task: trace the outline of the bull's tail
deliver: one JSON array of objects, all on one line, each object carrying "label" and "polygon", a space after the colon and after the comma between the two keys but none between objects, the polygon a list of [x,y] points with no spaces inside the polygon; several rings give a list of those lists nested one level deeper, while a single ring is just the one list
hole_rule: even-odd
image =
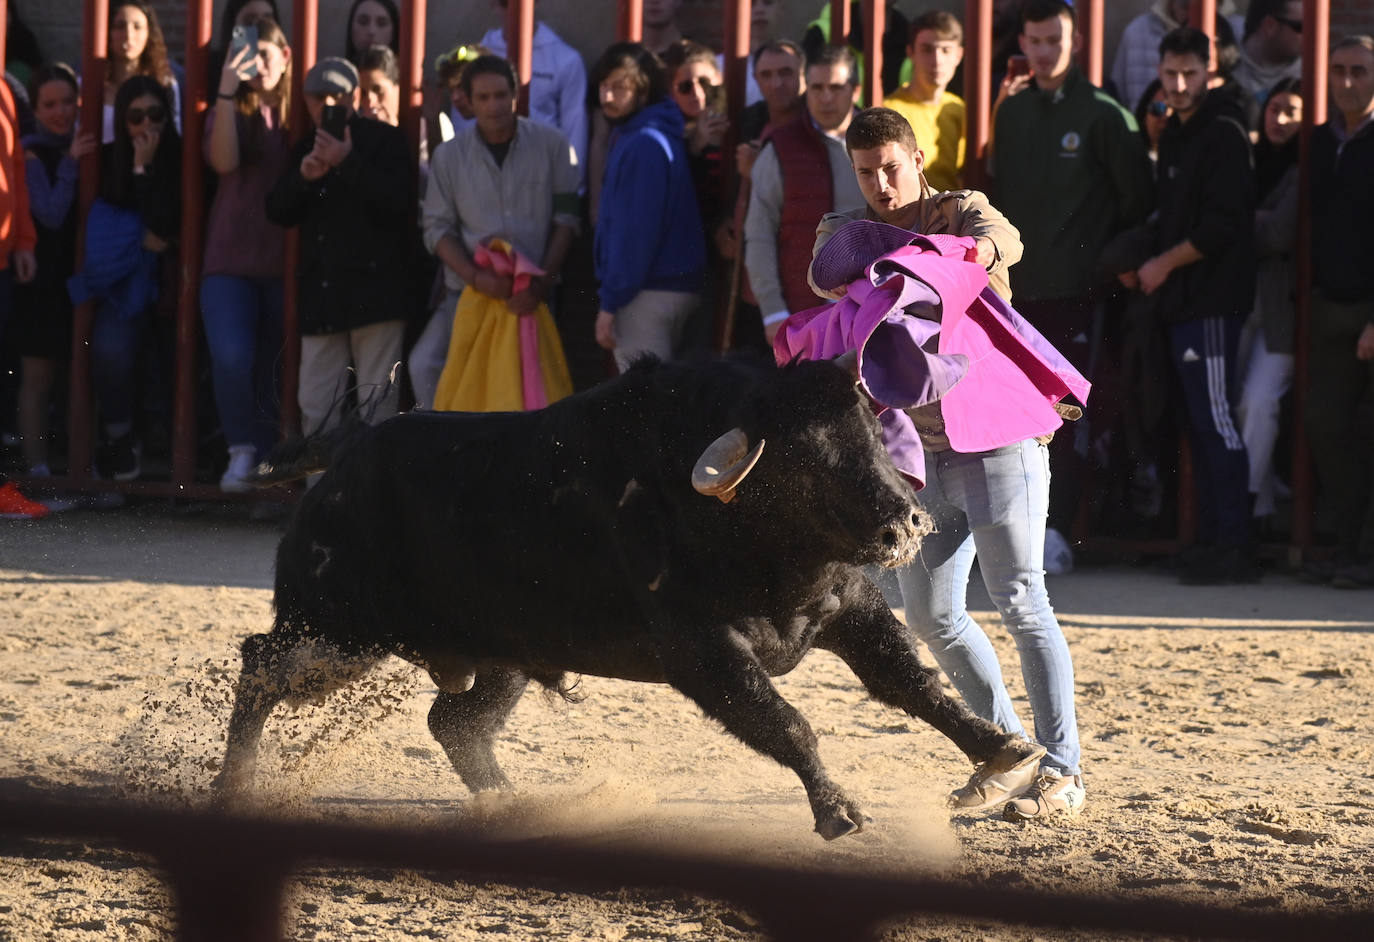
[{"label": "bull's tail", "polygon": [[[388,393],[397,386],[400,362],[393,366],[386,384],[372,389],[365,394],[359,388],[357,406],[349,406],[349,388],[341,388],[316,428],[307,434],[286,439],[274,447],[246,479],[257,487],[267,487],[302,479],[326,469],[334,458],[345,446],[369,427],[380,405],[389,400]],[[331,420],[337,413],[340,419],[331,425]]]}]

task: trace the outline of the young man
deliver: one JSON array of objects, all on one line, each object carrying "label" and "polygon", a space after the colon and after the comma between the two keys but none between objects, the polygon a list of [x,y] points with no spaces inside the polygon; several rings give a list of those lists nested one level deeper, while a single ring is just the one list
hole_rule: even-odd
[{"label": "young man", "polygon": [[[584,184],[588,141],[586,98],[586,72],[581,55],[542,21],[537,21],[534,30],[532,56],[532,73],[529,92],[529,115],[532,120],[560,130],[574,148],[578,165],[582,169]],[[504,23],[508,0],[491,0],[502,18],[502,25],[491,30],[482,37],[480,45],[491,54],[504,57],[508,54]]]},{"label": "young man", "polygon": [[[401,129],[357,116],[358,72],[349,61],[328,56],[308,71],[303,84],[306,107],[315,127],[293,148],[288,168],[267,196],[267,216],[279,226],[301,226],[301,262],[298,274],[299,313],[302,335],[299,398],[303,430],[310,434],[341,420],[337,404],[351,366],[361,399],[369,399],[363,416],[377,423],[398,411],[399,395],[390,373],[401,359],[404,325],[400,317],[411,291],[408,273],[416,188],[416,163]],[[342,109],[346,117],[341,138],[323,127],[326,106]]]},{"label": "young man", "polygon": [[805,280],[817,223],[827,213],[862,207],[862,197],[845,153],[844,136],[859,96],[854,55],[847,47],[828,46],[806,68],[806,112],[788,124],[775,129],[752,167],[750,203],[745,223],[745,266],[762,314],[765,333],[770,344],[782,322],[793,313],[821,303]]},{"label": "young man", "polygon": [[645,0],[642,6],[642,42],[650,51],[661,57],[675,43],[684,38],[677,20],[681,0]]},{"label": "young man", "polygon": [[[1118,99],[1128,109],[1134,111],[1144,91],[1158,76],[1159,44],[1165,34],[1180,26],[1188,25],[1190,6],[1196,0],[1154,0],[1149,9],[1132,19],[1123,30],[1112,62],[1111,81]],[[1217,4],[1218,20],[1225,20],[1238,35],[1241,31],[1243,19],[1234,15],[1235,5],[1233,0],[1220,0]]]},{"label": "young man", "polygon": [[1180,580],[1188,585],[1255,581],[1261,576],[1253,555],[1247,456],[1229,399],[1241,328],[1252,306],[1256,279],[1254,176],[1249,139],[1241,112],[1231,98],[1209,91],[1210,38],[1192,27],[1180,27],[1161,41],[1160,77],[1173,113],[1160,139],[1158,163],[1159,201],[1156,252],[1137,272],[1139,288],[1147,294],[1159,293],[1161,314],[1167,328],[1174,376],[1186,408],[1198,492],[1199,542],[1196,563],[1185,568]]},{"label": "young man", "polygon": [[965,158],[965,105],[961,98],[946,90],[963,58],[963,32],[959,21],[950,13],[943,11],[929,11],[912,22],[906,53],[912,65],[911,80],[885,99],[884,105],[901,114],[911,125],[924,154],[926,180],[938,191],[957,189]]},{"label": "young man", "polygon": [[[570,144],[559,130],[517,116],[518,82],[510,62],[496,56],[482,56],[467,65],[461,83],[477,120],[434,152],[422,212],[424,245],[444,264],[446,297],[413,350],[409,362],[418,406],[431,407],[449,348],[454,311],[462,291],[469,285],[492,298],[506,301],[516,315],[530,314],[548,297],[550,285],[559,272],[579,224],[578,170]],[[510,279],[474,265],[472,252],[492,236],[504,239],[546,271],[523,292],[513,293]]]},{"label": "young man", "polygon": [[1280,78],[1301,78],[1303,0],[1250,0],[1246,13],[1240,49],[1240,60],[1232,76],[1252,96],[1254,112]]},{"label": "young man", "polygon": [[[1014,820],[1078,814],[1085,800],[1074,701],[1073,667],[1066,642],[1048,601],[1041,558],[1049,489],[1048,457],[1045,446],[1034,438],[976,455],[952,451],[939,402],[908,411],[922,440],[927,478],[919,500],[935,521],[937,531],[925,538],[918,559],[897,573],[908,620],[973,712],[1011,732],[1025,734],[1003,683],[999,661],[986,635],[967,613],[964,600],[975,557],[989,594],[1016,642],[1033,713],[1036,739],[1047,750],[1042,759],[986,779],[977,775],[949,797],[953,807],[967,813],[1002,806],[1004,816]],[[826,217],[817,231],[816,252],[847,222],[862,218],[881,221],[913,232],[974,237],[978,261],[988,270],[992,286],[1006,297],[1006,270],[1022,256],[1017,230],[976,191],[933,193],[924,178],[922,153],[908,123],[891,109],[875,108],[862,112],[849,127],[845,143],[867,205],[860,210]]]},{"label": "young man", "polygon": [[[1312,143],[1313,277],[1309,387],[1305,419],[1319,479],[1337,514],[1338,555],[1332,566],[1317,573],[1338,588],[1374,587],[1374,468],[1366,445],[1370,427],[1359,406],[1374,382],[1374,218],[1374,37],[1357,34],[1337,43],[1331,51],[1328,78],[1333,107],[1329,121],[1315,130]],[[1364,437],[1366,448],[1355,445]]]},{"label": "young man", "polygon": [[[1076,31],[1074,9],[1062,0],[1029,0],[1022,6],[1021,49],[1030,61],[1033,77],[1030,86],[1003,101],[996,113],[993,173],[998,204],[1021,234],[1026,256],[1011,278],[1019,311],[1083,373],[1094,359],[1094,339],[1100,332],[1101,306],[1110,284],[1099,265],[1099,252],[1115,234],[1144,220],[1152,205],[1148,157],[1133,116],[1084,77],[1073,61],[1082,39]],[[1050,446],[1054,479],[1044,561],[1050,575],[1071,571],[1074,558],[1067,539],[1078,509],[1084,462],[1072,434],[1062,434]]]}]

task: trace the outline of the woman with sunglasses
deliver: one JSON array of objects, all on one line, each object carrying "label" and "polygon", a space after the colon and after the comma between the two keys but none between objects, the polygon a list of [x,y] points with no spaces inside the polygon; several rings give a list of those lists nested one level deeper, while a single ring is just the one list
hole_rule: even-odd
[{"label": "woman with sunglasses", "polygon": [[[141,255],[131,275],[98,296],[91,336],[92,377],[100,416],[103,441],[96,457],[100,474],[119,480],[132,480],[141,474],[141,449],[134,431],[137,385],[135,367],[143,347],[150,314],[158,296],[159,262],[178,236],[180,223],[180,139],[172,120],[172,106],[167,88],[153,76],[133,75],[120,86],[114,99],[115,139],[102,146],[101,204],[109,209],[104,219],[137,220]],[[85,274],[110,263],[127,248],[117,240],[118,221],[102,227],[107,236],[94,234],[97,214],[93,208],[87,231]],[[139,373],[168,372],[154,368]]]},{"label": "woman with sunglasses", "polygon": [[1157,76],[1146,88],[1135,108],[1135,115],[1139,131],[1145,143],[1147,152],[1152,164],[1157,161],[1159,141],[1165,127],[1172,112],[1160,80]]},{"label": "woman with sunglasses", "polygon": [[292,54],[284,32],[272,18],[262,17],[255,21],[258,39],[256,48],[243,48],[225,62],[218,77],[216,102],[207,117],[204,142],[205,159],[219,180],[209,214],[200,295],[203,322],[211,359],[215,402],[230,457],[219,486],[228,493],[249,491],[248,474],[277,438],[278,421],[276,384],[283,339],[284,230],[266,219],[266,194],[288,166]]},{"label": "woman with sunglasses", "polygon": [[[725,215],[725,180],[722,145],[730,123],[725,111],[725,91],[714,51],[699,43],[684,39],[671,44],[663,56],[665,73],[669,80],[669,93],[686,121],[685,140],[698,211],[705,234],[712,234]],[[707,241],[708,261],[702,292],[702,303],[684,327],[682,347],[685,351],[708,347],[712,343],[713,300],[718,289],[712,275],[729,267],[709,237]]]}]

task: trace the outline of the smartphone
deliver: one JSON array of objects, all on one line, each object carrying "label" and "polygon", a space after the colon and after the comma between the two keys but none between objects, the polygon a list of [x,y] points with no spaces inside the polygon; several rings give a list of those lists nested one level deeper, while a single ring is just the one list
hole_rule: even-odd
[{"label": "smartphone", "polygon": [[255,24],[234,26],[231,31],[231,39],[226,61],[232,61],[243,48],[251,48],[254,52],[248,63],[248,71],[245,78],[251,78],[257,75],[258,70],[256,53],[258,42],[258,31]]},{"label": "smartphone", "polygon": [[1007,64],[1007,75],[1012,78],[1023,76],[1028,76],[1032,74],[1032,70],[1029,59],[1023,55],[1013,55],[1008,57]]},{"label": "smartphone", "polygon": [[727,98],[724,84],[706,85],[705,92],[705,110],[717,115],[725,115],[727,111]]},{"label": "smartphone", "polygon": [[321,129],[340,141],[344,139],[349,110],[344,105],[323,105],[321,112]]}]

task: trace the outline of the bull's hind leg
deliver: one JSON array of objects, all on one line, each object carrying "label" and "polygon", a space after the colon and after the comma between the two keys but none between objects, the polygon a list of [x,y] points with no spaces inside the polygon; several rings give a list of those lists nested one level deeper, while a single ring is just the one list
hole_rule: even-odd
[{"label": "bull's hind leg", "polygon": [[498,765],[493,750],[495,739],[526,688],[529,679],[522,673],[509,668],[484,668],[477,671],[471,687],[464,692],[440,692],[428,715],[429,728],[467,787],[474,792],[510,787],[509,781]]},{"label": "bull's hind leg", "polygon": [[728,732],[752,748],[794,771],[803,782],[815,820],[815,830],[828,841],[862,829],[868,817],[829,777],[818,754],[816,736],[805,718],[777,692],[766,672],[753,657],[736,647],[730,645],[719,651],[676,651],[664,661],[691,665],[689,669],[670,668],[668,680],[675,688],[698,704],[706,714],[721,723]]},{"label": "bull's hind leg", "polygon": [[241,644],[242,666],[227,734],[227,745],[223,766],[213,785],[223,798],[247,791],[255,772],[258,748],[265,722],[274,707],[283,700],[295,703],[321,698],[356,678],[376,664],[381,655],[345,654],[324,642],[275,633],[251,635]]},{"label": "bull's hind leg", "polygon": [[824,629],[814,645],[833,652],[844,660],[874,698],[925,722],[945,735],[987,775],[1007,771],[1043,749],[1009,733],[977,716],[943,690],[938,672],[920,663],[917,637],[891,613],[879,590],[866,581],[856,604]]}]

